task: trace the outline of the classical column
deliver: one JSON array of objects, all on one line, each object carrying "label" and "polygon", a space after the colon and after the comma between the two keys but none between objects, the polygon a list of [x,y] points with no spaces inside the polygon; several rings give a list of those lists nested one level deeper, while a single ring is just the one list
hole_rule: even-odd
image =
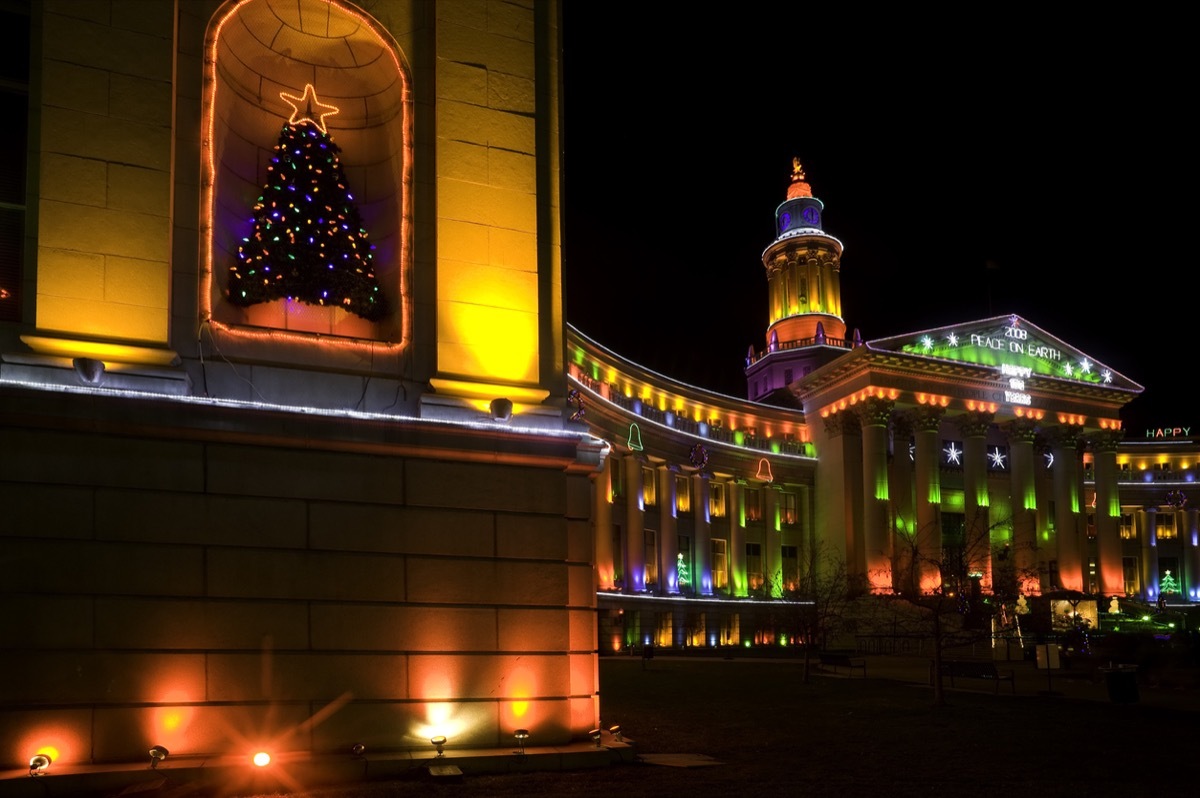
[{"label": "classical column", "polygon": [[771,597],[778,598],[783,596],[782,582],[781,529],[779,491],[777,486],[768,485],[764,487],[765,511],[765,527],[763,560],[764,578]]},{"label": "classical column", "polygon": [[1079,523],[1080,500],[1078,490],[1079,479],[1078,456],[1079,433],[1077,428],[1059,427],[1053,430],[1051,442],[1053,458],[1052,470],[1056,537],[1056,556],[1060,585],[1063,589],[1080,591],[1084,590]]},{"label": "classical column", "polygon": [[1147,601],[1157,601],[1159,594],[1159,575],[1157,551],[1157,507],[1146,507],[1144,512],[1139,514],[1143,525],[1142,533],[1140,537],[1142,544],[1142,561],[1141,566],[1143,586],[1143,595]]},{"label": "classical column", "polygon": [[613,552],[612,495],[611,485],[613,460],[611,456],[606,458],[602,468],[593,480],[593,511],[596,566],[595,566],[597,590],[612,590],[614,586],[614,578],[615,572]]},{"label": "classical column", "polygon": [[1013,538],[1010,555],[1013,559],[1018,589],[1024,595],[1040,593],[1040,582],[1037,570],[1037,502],[1035,482],[1037,459],[1033,444],[1036,434],[1036,423],[1030,419],[1018,418],[1006,425],[1005,429],[1009,446],[1009,461],[1011,480],[1011,493],[1010,504],[1013,517]]},{"label": "classical column", "polygon": [[964,530],[965,539],[963,543],[969,571],[983,575],[982,585],[991,587],[991,539],[990,498],[988,488],[986,438],[994,418],[992,413],[971,411],[954,419],[963,438]]},{"label": "classical column", "polygon": [[1096,494],[1095,518],[1097,557],[1101,591],[1108,596],[1124,596],[1124,583],[1121,542],[1119,529],[1120,517],[1120,506],[1116,452],[1123,436],[1119,431],[1097,433],[1092,440],[1094,482]]},{"label": "classical column", "polygon": [[942,534],[940,516],[941,500],[939,456],[940,452],[939,431],[944,409],[935,407],[920,407],[912,413],[915,442],[915,469],[916,525],[914,536],[909,545],[910,549],[916,552],[919,561],[914,574],[918,587],[923,593],[938,587],[940,575],[934,564],[941,559]]},{"label": "classical column", "polygon": [[678,542],[675,473],[666,463],[658,466],[656,473],[659,514],[659,539],[658,544],[659,572],[658,593],[662,595],[675,594],[679,592],[677,569]]},{"label": "classical column", "polygon": [[892,590],[904,590],[911,585],[904,585],[904,576],[912,573],[911,552],[907,544],[896,544],[911,538],[915,533],[916,526],[913,490],[913,456],[911,451],[913,428],[911,417],[901,413],[892,418],[892,455],[890,465],[890,499],[894,514],[894,527],[889,530],[892,542],[891,585]]},{"label": "classical column", "polygon": [[1189,601],[1195,601],[1200,594],[1200,523],[1198,523],[1198,510],[1194,508],[1189,508],[1182,513],[1185,527],[1180,533],[1183,540],[1186,554],[1186,561],[1180,581],[1180,588],[1185,599]]},{"label": "classical column", "polygon": [[889,520],[889,487],[887,461],[887,440],[888,424],[894,405],[892,401],[871,397],[858,403],[855,409],[862,432],[863,530],[865,573],[869,584],[873,592],[890,591],[892,586],[891,562],[892,556],[892,537]]},{"label": "classical column", "polygon": [[627,454],[623,458],[625,490],[625,537],[626,543],[624,577],[624,593],[639,593],[645,591],[645,570],[644,503],[641,462],[635,455]]},{"label": "classical column", "polygon": [[735,597],[748,597],[748,582],[746,566],[745,531],[744,484],[732,480],[729,484],[729,497],[730,505],[728,510],[729,530],[727,556],[729,568],[730,594]]},{"label": "classical column", "polygon": [[711,552],[711,531],[709,515],[709,487],[707,477],[698,472],[691,476],[692,489],[694,529],[693,550],[694,572],[692,577],[698,595],[712,596],[713,590]]}]

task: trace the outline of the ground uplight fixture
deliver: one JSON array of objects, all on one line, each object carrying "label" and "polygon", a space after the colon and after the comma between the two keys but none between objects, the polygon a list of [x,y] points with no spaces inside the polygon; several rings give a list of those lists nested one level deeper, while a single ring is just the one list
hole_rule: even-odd
[{"label": "ground uplight fixture", "polygon": [[34,755],[29,762],[29,776],[41,776],[52,763],[52,758],[42,752]]},{"label": "ground uplight fixture", "polygon": [[514,731],[514,737],[517,743],[518,749],[515,753],[523,755],[525,752],[525,745],[530,735],[529,730],[521,728]]},{"label": "ground uplight fixture", "polygon": [[447,737],[440,735],[430,738],[430,743],[436,748],[436,757],[444,757],[444,747],[447,742]]},{"label": "ground uplight fixture", "polygon": [[150,765],[150,769],[156,769],[158,764],[169,756],[169,751],[165,746],[157,745],[149,749]]},{"label": "ground uplight fixture", "polygon": [[351,752],[353,756],[357,758],[361,758],[365,754],[366,746],[361,743],[355,743],[351,748]]},{"label": "ground uplight fixture", "polygon": [[589,734],[596,746],[598,748],[602,747],[601,741],[602,737],[602,733],[601,729],[597,728],[590,731]]},{"label": "ground uplight fixture", "polygon": [[621,727],[618,725],[613,725],[609,730],[610,734],[614,737],[615,741],[619,742],[623,742]]}]

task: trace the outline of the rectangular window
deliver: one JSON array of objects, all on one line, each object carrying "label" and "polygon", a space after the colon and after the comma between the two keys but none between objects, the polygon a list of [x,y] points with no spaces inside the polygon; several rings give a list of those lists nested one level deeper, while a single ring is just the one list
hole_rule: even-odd
[{"label": "rectangular window", "polygon": [[726,497],[725,484],[714,482],[710,484],[709,497],[709,512],[710,518],[721,518],[726,516]]},{"label": "rectangular window", "polygon": [[717,589],[725,589],[728,583],[727,545],[725,539],[711,539],[711,546],[713,587]]},{"label": "rectangular window", "polygon": [[780,502],[780,519],[783,524],[790,525],[795,525],[799,522],[797,505],[798,503],[796,493],[782,492],[779,494]]},{"label": "rectangular window", "polygon": [[676,493],[676,508],[679,513],[691,513],[691,479],[686,476],[678,475],[675,477]]},{"label": "rectangular window", "polygon": [[643,484],[642,489],[644,506],[657,506],[656,475],[654,469],[646,467],[642,467],[642,478]]},{"label": "rectangular window", "polygon": [[747,578],[750,589],[757,590],[763,588],[763,582],[761,545],[757,543],[746,543],[746,556]]},{"label": "rectangular window", "polygon": [[798,547],[794,546],[784,545],[781,550],[782,556],[782,575],[783,587],[786,591],[793,592],[799,589],[799,570]]},{"label": "rectangular window", "polygon": [[645,584],[647,587],[658,583],[658,552],[656,531],[648,529],[644,531],[645,557]]},{"label": "rectangular window", "polygon": [[1175,514],[1172,512],[1160,512],[1156,513],[1156,535],[1159,540],[1175,539],[1177,536],[1175,520]]},{"label": "rectangular window", "polygon": [[789,368],[784,370],[784,382],[785,386],[790,385],[793,381],[793,370]]},{"label": "rectangular window", "polygon": [[1095,539],[1097,534],[1096,529],[1095,514],[1090,512],[1086,516],[1086,523],[1087,537],[1090,539]]},{"label": "rectangular window", "polygon": [[31,20],[27,4],[13,4],[0,10],[0,101],[5,109],[5,121],[0,127],[0,321],[21,321],[23,267],[26,231],[26,183],[28,152],[28,118],[31,39]]},{"label": "rectangular window", "polygon": [[618,457],[609,458],[611,464],[610,473],[610,485],[611,495],[615,498],[620,497],[624,495],[624,472],[625,468],[623,460]]},{"label": "rectangular window", "polygon": [[1088,592],[1094,595],[1099,593],[1099,582],[1097,574],[1097,561],[1093,558],[1089,558],[1088,563],[1088,581],[1089,587]]},{"label": "rectangular window", "polygon": [[1127,596],[1138,595],[1140,592],[1140,580],[1137,557],[1123,557],[1122,560],[1124,589]]},{"label": "rectangular window", "polygon": [[762,491],[758,488],[746,488],[744,491],[745,513],[745,521],[758,521],[762,520],[763,511],[762,502]]},{"label": "rectangular window", "polygon": [[1120,538],[1128,540],[1137,538],[1136,526],[1134,520],[1134,516],[1130,513],[1121,513],[1119,522]]}]

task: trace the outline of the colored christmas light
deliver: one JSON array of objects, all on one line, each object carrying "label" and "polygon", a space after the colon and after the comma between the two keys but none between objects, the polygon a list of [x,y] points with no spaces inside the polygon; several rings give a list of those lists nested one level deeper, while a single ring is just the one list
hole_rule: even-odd
[{"label": "colored christmas light", "polygon": [[[232,304],[243,307],[284,298],[318,306],[338,306],[372,322],[383,318],[391,312],[374,273],[372,245],[342,173],[338,146],[324,129],[324,117],[337,112],[333,106],[321,105],[308,85],[303,98],[282,94],[295,108],[290,121],[283,126],[269,166],[265,187],[253,209],[253,232],[241,241],[237,262],[229,267],[227,297]],[[304,113],[296,103],[308,102]],[[313,114],[313,106],[329,111]]]}]

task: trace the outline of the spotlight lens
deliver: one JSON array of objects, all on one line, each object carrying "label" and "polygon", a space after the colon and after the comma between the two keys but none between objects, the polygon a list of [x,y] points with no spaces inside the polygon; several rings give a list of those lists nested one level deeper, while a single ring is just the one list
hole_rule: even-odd
[{"label": "spotlight lens", "polygon": [[270,763],[271,759],[270,755],[265,752],[259,752],[254,754],[252,761],[255,766],[264,767]]}]

